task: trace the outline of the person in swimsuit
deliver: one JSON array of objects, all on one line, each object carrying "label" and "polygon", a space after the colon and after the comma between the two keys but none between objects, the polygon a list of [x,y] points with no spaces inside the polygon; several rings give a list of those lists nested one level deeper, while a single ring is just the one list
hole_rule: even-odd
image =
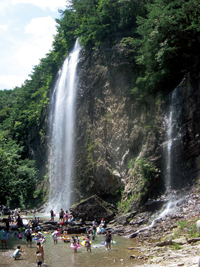
[{"label": "person in swimsuit", "polygon": [[44,265],[44,251],[43,244],[42,246],[40,242],[37,242],[37,250],[41,253],[42,257],[42,262]]},{"label": "person in swimsuit", "polygon": [[36,252],[36,262],[39,267],[43,266],[42,265],[42,255],[39,251],[38,249]]},{"label": "person in swimsuit", "polygon": [[85,241],[85,246],[87,250],[87,252],[90,251],[91,253],[91,248],[90,239],[89,235],[88,235]]}]

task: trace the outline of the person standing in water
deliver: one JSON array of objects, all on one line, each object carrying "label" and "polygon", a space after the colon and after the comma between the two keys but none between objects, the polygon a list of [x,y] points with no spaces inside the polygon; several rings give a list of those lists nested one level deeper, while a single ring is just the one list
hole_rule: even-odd
[{"label": "person standing in water", "polygon": [[32,230],[29,225],[28,229],[25,230],[25,234],[27,241],[26,243],[27,245],[28,248],[28,243],[30,240],[30,248],[32,245]]},{"label": "person standing in water", "polygon": [[87,250],[87,252],[90,251],[91,253],[91,248],[90,239],[89,235],[88,235],[85,241],[85,246]]},{"label": "person standing in water", "polygon": [[7,249],[7,245],[6,234],[6,229],[7,228],[3,227],[0,232],[0,236],[2,249],[3,249],[3,244],[5,244],[5,248]]},{"label": "person standing in water", "polygon": [[63,221],[64,212],[62,208],[61,207],[59,214],[59,221],[60,221],[64,222]]},{"label": "person standing in water", "polygon": [[37,250],[41,253],[42,257],[42,262],[44,265],[44,251],[43,244],[42,246],[40,242],[37,242]]},{"label": "person standing in water", "polygon": [[42,265],[42,255],[39,251],[38,249],[36,252],[36,262],[39,267],[43,266]]},{"label": "person standing in water", "polygon": [[54,211],[52,210],[50,211],[51,217],[51,221],[54,221]]},{"label": "person standing in water", "polygon": [[55,231],[52,235],[52,237],[55,245],[55,242],[57,245],[57,231]]},{"label": "person standing in water", "polygon": [[107,231],[106,236],[106,246],[107,250],[110,249],[111,249],[111,244],[112,238],[111,231]]}]

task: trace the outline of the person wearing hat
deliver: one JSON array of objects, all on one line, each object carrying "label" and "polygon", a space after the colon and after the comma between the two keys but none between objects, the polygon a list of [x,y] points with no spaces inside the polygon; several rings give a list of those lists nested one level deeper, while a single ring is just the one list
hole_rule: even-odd
[{"label": "person wearing hat", "polygon": [[101,223],[101,227],[104,228],[106,227],[106,223],[104,219],[105,218],[102,218]]}]

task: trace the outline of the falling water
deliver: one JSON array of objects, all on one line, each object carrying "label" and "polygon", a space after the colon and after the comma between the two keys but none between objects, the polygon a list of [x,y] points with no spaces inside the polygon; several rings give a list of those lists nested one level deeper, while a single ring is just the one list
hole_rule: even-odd
[{"label": "falling water", "polygon": [[166,195],[167,203],[163,206],[162,210],[158,212],[157,217],[163,217],[168,214],[172,212],[176,206],[177,202],[180,200],[177,196],[176,192],[174,190],[179,182],[175,181],[178,180],[178,173],[177,169],[179,165],[181,149],[180,150],[181,136],[181,131],[178,126],[178,121],[177,123],[178,116],[177,112],[178,100],[177,96],[178,92],[178,87],[172,92],[171,102],[168,115],[166,119],[166,141],[163,145],[164,155],[164,176],[166,191]]},{"label": "falling water", "polygon": [[170,106],[170,111],[169,116],[167,120],[167,135],[166,152],[166,170],[165,178],[166,188],[169,189],[171,184],[171,150],[173,141],[172,140],[172,115],[173,113],[172,106]]},{"label": "falling water", "polygon": [[164,164],[165,162],[164,167],[165,185],[167,192],[169,195],[171,194],[173,189],[180,189],[180,183],[179,179],[180,173],[180,168],[182,149],[182,140],[181,127],[179,127],[179,123],[181,118],[181,100],[180,95],[179,88],[176,88],[173,92],[171,100],[170,111],[169,109],[169,114],[166,120],[167,124],[167,130],[166,141],[163,145],[164,153],[164,159],[165,157]]},{"label": "falling water", "polygon": [[74,133],[75,111],[76,93],[77,81],[78,77],[76,72],[80,49],[81,48],[77,40],[76,43],[72,51],[65,60],[61,69],[58,74],[58,78],[54,88],[51,101],[50,120],[50,132],[51,136],[50,151],[49,182],[50,182],[49,203],[48,208],[58,212],[60,208],[67,209],[70,207],[71,181],[73,174],[73,155]]},{"label": "falling water", "polygon": [[171,213],[175,210],[176,206],[180,199],[174,190],[176,187],[176,181],[178,174],[177,169],[179,165],[180,157],[180,151],[181,135],[177,120],[178,116],[177,112],[178,100],[177,95],[178,87],[173,92],[171,97],[171,101],[168,114],[165,121],[166,123],[166,141],[162,144],[163,149],[164,163],[163,172],[166,191],[165,196],[166,203],[163,205],[162,209],[155,214],[152,218],[153,220],[150,226],[151,228],[157,219],[161,218]]}]

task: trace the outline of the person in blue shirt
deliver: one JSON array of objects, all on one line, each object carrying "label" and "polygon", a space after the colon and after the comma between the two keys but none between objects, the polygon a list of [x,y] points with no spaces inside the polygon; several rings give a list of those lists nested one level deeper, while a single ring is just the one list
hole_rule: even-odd
[{"label": "person in blue shirt", "polygon": [[5,248],[7,249],[6,233],[5,229],[5,227],[1,229],[0,233],[1,245],[3,250],[3,244],[5,244]]}]

